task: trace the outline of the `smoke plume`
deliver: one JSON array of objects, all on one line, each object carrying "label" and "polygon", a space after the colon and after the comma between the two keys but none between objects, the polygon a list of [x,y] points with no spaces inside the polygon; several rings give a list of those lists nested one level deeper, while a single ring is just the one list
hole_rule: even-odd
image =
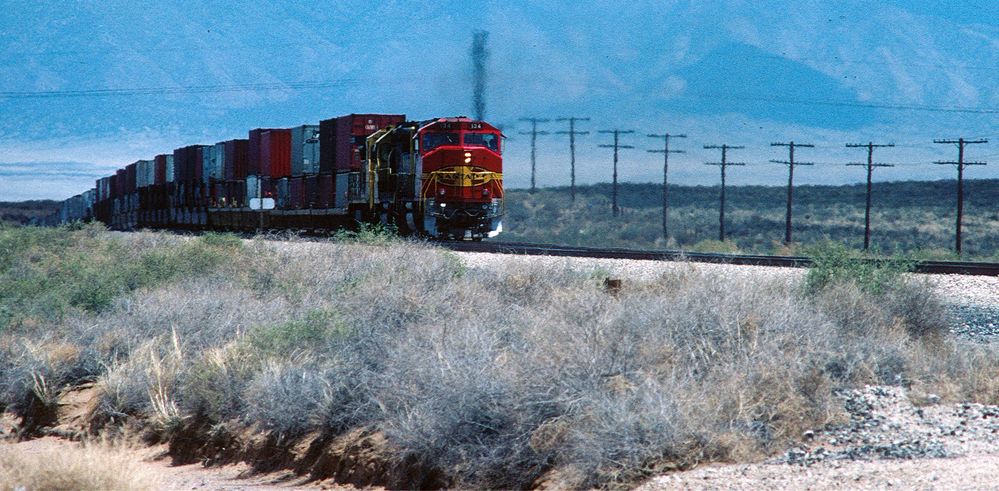
[{"label": "smoke plume", "polygon": [[488,32],[479,30],[473,33],[473,39],[471,51],[471,56],[473,64],[473,100],[475,119],[479,120],[483,120],[485,116],[485,97],[486,75],[486,65],[489,54],[487,47]]}]

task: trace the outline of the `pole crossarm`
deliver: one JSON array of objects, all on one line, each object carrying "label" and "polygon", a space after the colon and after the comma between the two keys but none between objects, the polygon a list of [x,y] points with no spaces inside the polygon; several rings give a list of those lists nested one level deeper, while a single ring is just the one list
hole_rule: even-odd
[{"label": "pole crossarm", "polygon": [[770,159],[769,162],[787,165],[792,165],[797,166],[801,165],[806,166],[816,165],[812,162],[804,162],[780,160]]}]

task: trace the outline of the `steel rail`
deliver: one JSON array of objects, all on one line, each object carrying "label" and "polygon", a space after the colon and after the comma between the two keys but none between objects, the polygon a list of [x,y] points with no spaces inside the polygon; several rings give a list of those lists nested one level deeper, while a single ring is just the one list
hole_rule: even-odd
[{"label": "steel rail", "polygon": [[[675,250],[640,250],[616,248],[601,248],[580,246],[503,242],[483,242],[445,241],[437,244],[454,251],[543,256],[669,261],[683,260],[697,262],[738,265],[807,268],[813,264],[812,258],[801,256],[779,256],[688,252]],[[952,274],[986,276],[999,276],[999,263],[948,261],[917,261],[913,269],[915,273],[930,274]],[[878,259],[864,259],[864,261],[878,262]]]}]

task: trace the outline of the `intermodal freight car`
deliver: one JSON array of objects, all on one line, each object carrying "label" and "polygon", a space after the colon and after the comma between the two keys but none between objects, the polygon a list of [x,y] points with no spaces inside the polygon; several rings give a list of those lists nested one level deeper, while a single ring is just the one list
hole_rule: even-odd
[{"label": "intermodal freight car", "polygon": [[504,208],[502,178],[502,132],[486,122],[459,117],[407,122],[405,115],[352,114],[292,128],[258,128],[250,131],[247,139],[235,139],[208,145],[191,145],[125,166],[113,175],[97,179],[95,188],[65,201],[57,219],[62,222],[96,219],[113,229],[130,230],[143,228],[247,231],[265,229],[288,229],[322,233],[364,222],[392,225],[402,234],[477,240],[501,233]]}]

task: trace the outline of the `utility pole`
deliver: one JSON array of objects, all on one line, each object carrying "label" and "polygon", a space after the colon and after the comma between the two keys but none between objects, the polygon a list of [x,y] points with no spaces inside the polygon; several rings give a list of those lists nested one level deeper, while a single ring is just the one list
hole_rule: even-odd
[{"label": "utility pole", "polygon": [[742,149],[746,147],[742,146],[732,146],[725,144],[721,145],[706,145],[702,148],[709,149],[721,149],[721,162],[706,163],[705,165],[720,166],[721,178],[720,209],[719,216],[719,240],[724,242],[725,238],[725,198],[726,168],[729,166],[743,166],[747,164],[743,163],[733,163],[727,161],[727,150]]},{"label": "utility pole", "polygon": [[785,220],[785,237],[784,241],[785,245],[790,245],[792,241],[792,212],[793,190],[793,183],[794,169],[795,165],[804,165],[809,166],[814,164],[807,162],[795,162],[794,152],[796,147],[814,148],[814,144],[802,144],[791,141],[788,143],[771,143],[771,147],[784,146],[789,148],[789,160],[785,161],[779,160],[770,160],[770,162],[787,165],[789,170],[789,175],[787,191],[786,213]]},{"label": "utility pole", "polygon": [[669,209],[668,190],[668,157],[670,153],[686,153],[682,150],[671,150],[669,147],[670,138],[686,138],[686,134],[680,134],[672,135],[668,133],[662,135],[654,134],[646,135],[651,138],[661,138],[664,144],[663,149],[655,150],[646,150],[650,153],[662,153],[664,158],[663,173],[663,183],[662,204],[663,208],[662,219],[663,238],[668,242],[669,237],[668,230],[668,213]]},{"label": "utility pole", "polygon": [[964,167],[971,165],[986,165],[986,162],[964,162],[964,156],[965,146],[969,144],[980,144],[987,143],[988,139],[970,140],[966,140],[962,137],[957,140],[950,139],[944,140],[934,140],[934,143],[943,144],[958,144],[958,162],[948,161],[939,161],[934,163],[941,165],[956,165],[958,172],[957,205],[955,250],[958,255],[961,256],[962,234],[962,225],[964,197],[963,182]]},{"label": "utility pole", "polygon": [[872,175],[874,167],[893,167],[893,164],[873,163],[873,152],[874,148],[894,147],[894,144],[874,144],[870,142],[866,144],[845,144],[849,148],[867,148],[868,152],[867,163],[850,163],[846,166],[865,166],[867,171],[866,192],[865,221],[864,250],[869,250],[870,238],[870,215],[872,199]]},{"label": "utility pole", "polygon": [[613,174],[612,197],[612,213],[616,218],[619,214],[618,197],[618,155],[619,149],[631,149],[635,147],[628,145],[619,145],[619,134],[629,134],[634,133],[634,130],[624,130],[614,129],[612,130],[600,130],[598,133],[614,135],[614,143],[611,145],[605,144],[597,145],[602,148],[613,148]]},{"label": "utility pole", "polygon": [[526,121],[531,122],[532,128],[530,132],[519,132],[524,135],[531,134],[531,183],[530,192],[533,193],[536,191],[536,139],[537,135],[547,135],[548,132],[537,130],[537,124],[540,123],[549,122],[549,119],[537,118],[520,118],[520,121]]},{"label": "utility pole", "polygon": [[558,118],[554,121],[560,122],[567,121],[569,122],[569,131],[557,131],[556,134],[568,134],[570,141],[570,182],[571,198],[574,203],[575,199],[575,136],[589,134],[589,131],[575,131],[575,121],[588,121],[591,119],[587,117],[567,117],[565,118]]}]

